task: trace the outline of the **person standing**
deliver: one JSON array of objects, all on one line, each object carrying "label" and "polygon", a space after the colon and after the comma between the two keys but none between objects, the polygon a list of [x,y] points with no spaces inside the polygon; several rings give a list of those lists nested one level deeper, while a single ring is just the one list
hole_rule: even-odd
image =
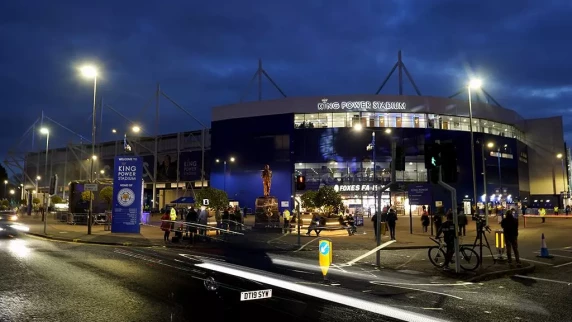
[{"label": "person standing", "polygon": [[517,267],[521,267],[521,265],[518,248],[518,241],[517,243],[518,235],[518,225],[517,221],[513,216],[510,210],[505,212],[505,216],[501,222],[501,226],[504,234],[507,253],[508,264],[512,266],[511,250],[514,251],[515,258]]},{"label": "person standing", "polygon": [[380,216],[379,212],[377,211],[375,211],[374,215],[373,215],[371,220],[373,224],[374,235],[374,239],[377,240],[378,232],[378,231],[380,227],[378,227],[377,220],[378,216]]},{"label": "person standing", "polygon": [[545,218],[546,212],[545,208],[541,207],[538,211],[539,214],[542,220],[542,223],[545,223]]},{"label": "person standing", "polygon": [[458,217],[458,222],[459,236],[466,236],[466,232],[467,218],[462,207],[458,207],[457,211]]},{"label": "person standing", "polygon": [[283,229],[284,227],[285,232],[289,232],[291,216],[289,209],[285,209],[283,212],[283,220],[284,224]]},{"label": "person standing", "polygon": [[426,232],[428,231],[428,227],[430,223],[430,219],[428,213],[426,209],[426,206],[423,206],[422,208],[421,223],[422,221],[423,232],[427,233]]},{"label": "person standing", "polygon": [[165,242],[169,242],[170,232],[171,228],[170,217],[169,213],[166,211],[165,211],[161,218],[161,230],[165,231],[164,232],[164,240]]},{"label": "person standing", "polygon": [[397,215],[394,209],[390,209],[387,215],[386,221],[388,225],[390,232],[390,236],[391,240],[396,240],[395,236],[396,222],[398,220]]}]

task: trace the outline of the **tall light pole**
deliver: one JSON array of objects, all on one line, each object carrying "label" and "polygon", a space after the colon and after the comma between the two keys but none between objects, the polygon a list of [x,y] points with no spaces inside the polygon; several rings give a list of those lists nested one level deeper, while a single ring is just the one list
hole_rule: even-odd
[{"label": "tall light pole", "polygon": [[[49,181],[50,179],[48,175],[48,169],[49,143],[50,133],[49,129],[44,127],[40,129],[40,133],[46,135],[46,141],[45,160],[45,164],[44,179],[47,180],[48,185],[49,185]],[[44,192],[44,203],[46,206],[46,208],[49,207],[49,196],[48,198]]]},{"label": "tall light pole", "polygon": [[[223,160],[223,191],[226,192],[226,180],[227,164],[227,160]],[[228,161],[232,163],[233,161],[234,163],[236,159],[234,157],[230,157]],[[216,159],[215,161],[216,163],[220,163],[221,161],[220,159]]]},{"label": "tall light pole", "polygon": [[[478,89],[482,86],[482,82],[477,79],[472,79],[469,83],[467,87],[468,95],[469,113],[470,123],[470,135],[471,145],[470,143],[471,151],[472,170],[473,192],[473,199],[475,210],[475,214],[477,210],[477,190],[476,179],[475,158],[475,154],[473,126],[472,105],[472,94],[471,89]],[[455,207],[457,205],[452,205]]]},{"label": "tall light pole", "polygon": [[[90,163],[90,177],[89,182],[93,184],[94,178],[94,160],[96,159],[95,150],[96,123],[96,105],[97,83],[97,77],[98,73],[96,68],[92,66],[85,66],[80,69],[83,76],[87,78],[93,78],[93,95],[92,118],[92,143]],[[87,226],[88,228],[88,234],[91,234],[91,224],[93,208],[93,195],[90,198],[88,218]]]},{"label": "tall light pole", "polygon": [[561,160],[562,169],[563,183],[563,192],[564,194],[562,199],[563,209],[566,205],[565,200],[565,198],[567,194],[566,183],[566,179],[564,163],[564,159],[565,159],[562,153],[559,153],[555,156],[558,157],[556,158]]}]

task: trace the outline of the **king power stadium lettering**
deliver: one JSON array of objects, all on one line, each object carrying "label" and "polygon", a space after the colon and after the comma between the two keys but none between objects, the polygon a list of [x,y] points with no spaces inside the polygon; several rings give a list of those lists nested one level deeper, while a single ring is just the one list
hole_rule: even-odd
[{"label": "king power stadium lettering", "polygon": [[323,99],[321,103],[318,103],[318,110],[383,110],[405,110],[408,105],[404,102],[378,101],[350,101],[334,102],[330,102],[329,103],[327,99]]}]

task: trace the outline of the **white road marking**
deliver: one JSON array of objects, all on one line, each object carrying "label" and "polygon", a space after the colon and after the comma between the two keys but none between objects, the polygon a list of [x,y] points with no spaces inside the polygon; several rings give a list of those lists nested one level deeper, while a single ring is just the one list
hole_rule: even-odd
[{"label": "white road marking", "polygon": [[565,266],[572,264],[572,262],[567,262],[569,263],[566,263],[554,266],[553,268],[557,268]]},{"label": "white road marking", "polygon": [[473,285],[473,283],[471,282],[451,283],[445,284],[431,283],[427,284],[419,283],[420,284],[412,283],[397,283],[389,282],[375,281],[375,284],[385,284],[398,285],[417,286],[462,286]]},{"label": "white road marking", "polygon": [[440,311],[444,309],[442,308],[423,308],[423,310],[440,310]]},{"label": "white road marking", "polygon": [[572,282],[568,282],[556,280],[547,279],[534,277],[521,275],[514,275],[514,277],[518,277],[518,278],[535,280],[542,281],[551,282],[555,283],[564,284],[569,286],[572,285]]},{"label": "white road marking", "polygon": [[396,269],[399,269],[408,264],[416,257],[418,253],[416,253],[416,254],[412,256],[405,262],[397,266]]},{"label": "white road marking", "polygon": [[385,284],[375,281],[376,282],[370,281],[371,284],[382,286],[386,286],[395,288],[399,288],[403,289],[416,291],[434,294],[444,296],[451,297],[457,299],[462,300],[462,298],[457,296],[445,293],[427,290],[402,286],[401,285]]},{"label": "white road marking", "polygon": [[303,249],[310,244],[320,238],[321,237],[317,237],[315,238],[303,245],[298,249],[293,252],[297,252]]},{"label": "white road marking", "polygon": [[331,266],[343,272],[348,272],[339,266],[340,265],[334,264],[332,263]]},{"label": "white road marking", "polygon": [[346,263],[346,265],[352,265],[361,260],[386,247],[391,244],[397,242],[394,240],[390,240],[378,246],[364,254],[358,257],[353,260]]},{"label": "white road marking", "polygon": [[[556,257],[567,258],[572,259],[572,256],[559,255],[555,254],[549,254],[552,256]],[[541,253],[539,252],[533,252],[536,253]]]},{"label": "white road marking", "polygon": [[527,259],[521,257],[520,260],[536,263],[550,266],[553,266],[553,264],[544,262],[538,261]]},{"label": "white road marking", "polygon": [[278,240],[288,235],[288,233],[284,233],[284,234],[276,238],[272,239],[266,242],[269,244],[274,241]]}]

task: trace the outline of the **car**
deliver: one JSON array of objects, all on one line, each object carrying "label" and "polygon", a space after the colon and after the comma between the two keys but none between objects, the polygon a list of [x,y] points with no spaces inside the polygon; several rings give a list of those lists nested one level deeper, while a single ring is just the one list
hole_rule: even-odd
[{"label": "car", "polygon": [[20,232],[24,231],[28,231],[28,227],[24,225],[19,221],[19,217],[15,211],[0,211],[0,235],[14,235]]}]

